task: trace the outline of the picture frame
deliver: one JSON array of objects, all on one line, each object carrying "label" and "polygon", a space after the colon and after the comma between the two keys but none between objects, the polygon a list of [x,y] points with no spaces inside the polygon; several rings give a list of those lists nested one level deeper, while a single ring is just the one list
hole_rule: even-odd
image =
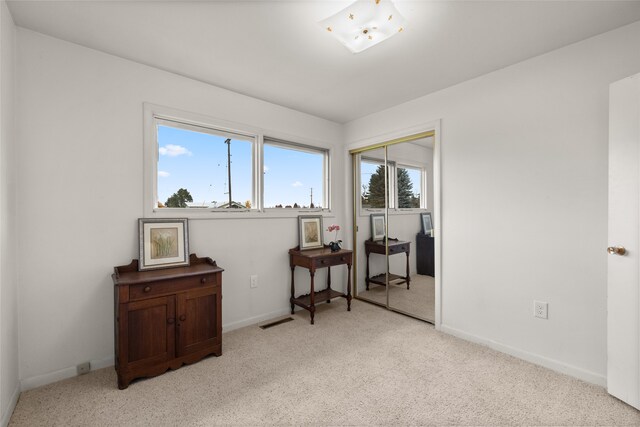
[{"label": "picture frame", "polygon": [[386,227],[385,219],[385,215],[381,213],[375,213],[370,215],[371,227],[371,241],[379,241],[384,240]]},{"label": "picture frame", "polygon": [[141,271],[184,266],[188,266],[190,262],[189,257],[188,219],[184,218],[164,218],[160,219],[138,218],[139,244],[139,257],[138,270]]},{"label": "picture frame", "polygon": [[299,244],[300,250],[304,250],[322,248],[324,247],[323,242],[323,219],[321,215],[305,215],[303,216],[298,216],[299,234]]},{"label": "picture frame", "polygon": [[423,234],[425,234],[432,235],[433,227],[433,222],[431,212],[420,213],[421,219],[421,229]]}]

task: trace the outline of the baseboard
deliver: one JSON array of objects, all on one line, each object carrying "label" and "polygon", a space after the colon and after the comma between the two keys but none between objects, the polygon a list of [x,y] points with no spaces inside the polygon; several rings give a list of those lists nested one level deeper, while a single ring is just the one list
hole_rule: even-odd
[{"label": "baseboard", "polygon": [[[73,366],[48,373],[27,378],[20,381],[20,390],[25,391],[50,384],[59,381],[77,376],[76,366]],[[223,332],[229,332],[233,330],[252,325],[277,317],[290,314],[289,308],[284,308],[273,312],[235,322],[230,323],[223,326]],[[115,360],[113,356],[102,359],[96,360],[91,360],[91,371],[115,365]]]},{"label": "baseboard", "polygon": [[522,350],[482,337],[467,333],[463,331],[444,325],[440,325],[439,330],[443,332],[457,337],[469,341],[486,346],[493,349],[532,363],[579,379],[594,384],[605,387],[607,380],[606,376],[589,371],[549,358]]},{"label": "baseboard", "polygon": [[7,427],[17,404],[20,393],[20,387],[17,383],[14,392],[9,402],[6,412],[2,415],[2,419],[0,421],[0,427]]},{"label": "baseboard", "polygon": [[[73,366],[45,374],[35,376],[24,379],[21,380],[21,391],[25,391],[53,383],[59,381],[77,376],[76,366]],[[91,360],[91,371],[114,365],[114,355],[103,359]]]},{"label": "baseboard", "polygon": [[243,327],[252,325],[268,320],[281,316],[290,314],[290,308],[284,308],[279,310],[265,314],[242,320],[223,325],[223,333],[229,332]]}]

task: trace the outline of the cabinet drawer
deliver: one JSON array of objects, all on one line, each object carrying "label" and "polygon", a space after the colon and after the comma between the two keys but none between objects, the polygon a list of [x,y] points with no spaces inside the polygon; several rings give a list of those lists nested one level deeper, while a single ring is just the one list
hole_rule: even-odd
[{"label": "cabinet drawer", "polygon": [[187,277],[171,280],[159,281],[133,285],[129,286],[129,298],[131,301],[145,299],[157,296],[175,294],[175,293],[201,287],[208,287],[218,285],[220,275],[216,274]]}]

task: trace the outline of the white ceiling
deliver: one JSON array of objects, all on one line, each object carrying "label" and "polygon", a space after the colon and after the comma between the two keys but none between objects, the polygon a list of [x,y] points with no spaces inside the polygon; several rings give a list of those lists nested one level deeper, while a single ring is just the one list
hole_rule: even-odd
[{"label": "white ceiling", "polygon": [[396,105],[612,29],[640,20],[640,1],[432,1],[396,0],[397,7],[409,21],[406,31],[362,53],[352,54],[316,23],[347,6],[350,1],[314,0],[267,1],[29,1],[7,1],[16,25],[72,42],[341,123]]}]

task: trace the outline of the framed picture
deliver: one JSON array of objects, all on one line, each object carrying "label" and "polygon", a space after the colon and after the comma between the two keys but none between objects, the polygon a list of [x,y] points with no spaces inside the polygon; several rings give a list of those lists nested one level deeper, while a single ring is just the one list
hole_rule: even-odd
[{"label": "framed picture", "polygon": [[431,235],[432,229],[433,231],[433,226],[432,217],[430,212],[426,212],[428,213],[421,213],[421,223],[422,233]]},{"label": "framed picture", "polygon": [[149,219],[141,218],[138,220],[139,236],[139,271],[189,265],[188,228],[188,219]]},{"label": "framed picture", "polygon": [[323,232],[322,215],[310,215],[308,216],[299,216],[299,242],[300,250],[320,248],[323,248]]},{"label": "framed picture", "polygon": [[371,235],[373,241],[379,241],[384,239],[385,235],[385,218],[384,214],[377,213],[377,214],[370,214],[371,224]]}]

